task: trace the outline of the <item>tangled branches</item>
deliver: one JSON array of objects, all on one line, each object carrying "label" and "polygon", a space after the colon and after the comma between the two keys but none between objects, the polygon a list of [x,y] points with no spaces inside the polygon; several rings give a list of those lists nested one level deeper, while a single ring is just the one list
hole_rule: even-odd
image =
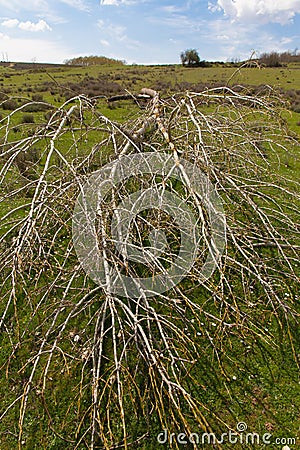
[{"label": "tangled branches", "polygon": [[[64,441],[64,448],[81,449],[136,447],[145,441],[154,442],[159,431],[192,433],[196,428],[208,433],[234,427],[238,409],[228,418],[223,410],[228,400],[234,370],[255,378],[254,362],[259,359],[257,351],[276,347],[279,333],[298,365],[295,337],[298,314],[296,309],[299,281],[299,225],[297,221],[299,202],[299,183],[287,177],[286,162],[295,157],[298,142],[289,132],[280,113],[281,103],[269,89],[254,98],[241,89],[217,88],[198,93],[177,94],[163,101],[156,92],[146,89],[132,100],[147,105],[126,123],[116,123],[101,113],[101,107],[84,96],[74,97],[50,114],[47,123],[20,125],[17,137],[14,128],[16,110],[1,120],[1,169],[0,174],[2,277],[1,290],[2,368],[10,385],[0,417],[8,439],[17,439],[20,447],[33,445],[30,440],[35,421],[49,425],[47,449]],[[182,273],[169,285],[165,276],[173,265]],[[152,279],[166,280],[166,289],[158,289],[155,283],[144,284],[138,280]],[[190,228],[181,226],[190,212],[195,219]],[[184,259],[193,245],[192,264],[185,266]],[[214,268],[203,277],[203,269],[209,259]],[[18,427],[11,427],[11,417],[18,415]],[[143,161],[143,171],[136,163],[141,157]],[[83,218],[88,220],[88,226],[81,228]],[[55,443],[49,447],[50,432]],[[144,192],[152,194],[144,201]],[[95,238],[91,246],[90,231]],[[185,240],[188,246],[181,252]]]}]

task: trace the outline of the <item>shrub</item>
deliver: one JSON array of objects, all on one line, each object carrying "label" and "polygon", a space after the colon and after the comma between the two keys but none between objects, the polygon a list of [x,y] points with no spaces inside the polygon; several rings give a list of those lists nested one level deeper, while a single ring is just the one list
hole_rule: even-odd
[{"label": "shrub", "polygon": [[35,121],[33,114],[24,114],[22,117],[21,123],[34,123]]},{"label": "shrub", "polygon": [[299,113],[300,113],[300,103],[294,103],[291,108],[294,112]]},{"label": "shrub", "polygon": [[280,57],[279,53],[275,52],[270,52],[272,53],[263,53],[260,58],[260,62],[264,64],[269,67],[281,67],[282,65],[280,61]]},{"label": "shrub", "polygon": [[123,90],[119,84],[115,82],[107,80],[105,76],[97,79],[86,77],[81,82],[77,83],[70,83],[68,86],[70,90],[64,93],[65,99],[67,100],[73,97],[75,93],[80,93],[86,95],[90,97],[103,96],[110,96],[119,94],[123,92]]},{"label": "shrub", "polygon": [[14,162],[18,169],[21,174],[27,178],[31,179],[35,179],[34,170],[32,170],[33,166],[37,163],[40,157],[40,153],[41,153],[40,149],[34,148],[35,147],[31,147],[25,151],[19,152],[14,161]]},{"label": "shrub", "polygon": [[48,110],[51,107],[46,104],[30,103],[28,105],[24,107],[24,111],[32,113],[37,112]]},{"label": "shrub", "polygon": [[16,101],[12,99],[8,99],[10,100],[6,100],[2,105],[2,108],[5,110],[13,110],[17,108],[18,106],[17,101]]},{"label": "shrub", "polygon": [[32,100],[38,102],[43,102],[44,100],[43,96],[40,94],[33,94],[32,96]]}]

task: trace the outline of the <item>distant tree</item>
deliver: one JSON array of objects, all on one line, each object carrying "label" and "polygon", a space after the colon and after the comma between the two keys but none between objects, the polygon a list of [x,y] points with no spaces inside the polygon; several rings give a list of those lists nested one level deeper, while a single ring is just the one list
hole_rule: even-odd
[{"label": "distant tree", "polygon": [[280,54],[274,51],[275,52],[265,53],[261,54],[260,58],[260,62],[264,64],[269,67],[279,67],[282,65],[280,61]]},{"label": "distant tree", "polygon": [[288,50],[280,53],[274,51],[267,53],[263,53],[260,55],[259,62],[263,64],[268,67],[280,67],[287,64],[291,63],[295,63],[300,61],[300,54],[297,47],[292,51]]},{"label": "distant tree", "polygon": [[89,66],[94,65],[113,64],[125,64],[125,61],[115,60],[117,59],[110,58],[103,56],[99,56],[92,55],[88,56],[82,56],[63,61],[67,65],[74,65]]},{"label": "distant tree", "polygon": [[182,52],[180,56],[183,66],[193,67],[201,65],[200,64],[200,58],[198,53],[196,49],[188,49],[183,52]]}]

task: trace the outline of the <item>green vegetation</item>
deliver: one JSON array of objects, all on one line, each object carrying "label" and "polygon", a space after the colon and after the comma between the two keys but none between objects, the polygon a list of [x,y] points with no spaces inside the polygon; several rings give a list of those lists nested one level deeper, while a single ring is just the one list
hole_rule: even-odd
[{"label": "green vegetation", "polygon": [[280,53],[276,52],[264,53],[260,55],[259,62],[266,66],[271,67],[279,67],[292,63],[299,63],[300,61],[300,54],[297,49],[293,52],[288,51]]},{"label": "green vegetation", "polygon": [[[232,64],[220,64],[205,68],[187,68],[180,66],[128,66],[114,63],[76,67],[71,64],[60,67],[0,67],[0,247],[1,251],[0,352],[0,449],[35,449],[138,448],[148,450],[172,447],[158,444],[157,435],[165,429],[175,433],[212,431],[218,435],[236,427],[238,422],[246,422],[249,432],[273,434],[273,438],[295,438],[298,447],[300,398],[299,381],[299,250],[300,246],[299,219],[300,196],[299,183],[300,66],[295,63],[281,68],[236,67]],[[206,252],[204,244],[191,273],[175,288],[163,295],[136,300],[112,295],[89,279],[79,265],[72,243],[72,216],[76,199],[87,177],[110,161],[114,161],[122,151],[126,154],[163,151],[195,163],[212,181],[223,201],[227,220],[227,245],[220,265],[212,277],[201,284],[199,279]],[[136,189],[165,188],[160,177],[140,176],[133,174],[103,207],[105,229],[109,230],[115,203]],[[147,272],[141,263],[128,268],[116,254],[113,240],[107,230],[109,262],[130,275]],[[166,188],[182,196],[187,205],[195,200],[183,182],[171,177]],[[165,214],[161,223],[176,244],[181,244],[176,222]],[[161,97],[133,96],[125,101],[121,96],[138,93],[145,87],[160,91]],[[140,227],[140,234],[134,236],[138,245],[149,241],[148,227]],[[141,218],[153,227],[159,217],[147,210]],[[204,235],[210,231],[205,214],[201,224]],[[237,449],[254,449],[252,444],[235,444]],[[272,445],[256,447],[272,449],[283,448],[272,441]],[[227,443],[220,447],[229,450],[233,446]]]},{"label": "green vegetation", "polygon": [[65,61],[66,66],[67,65],[76,66],[82,66],[101,65],[120,65],[124,64],[124,62],[119,60],[117,60],[103,56],[96,56],[90,55],[92,56],[86,56],[74,58]]},{"label": "green vegetation", "polygon": [[196,49],[188,49],[183,52],[182,52],[180,56],[181,60],[183,66],[190,67],[196,67],[200,65],[200,58],[198,53]]},{"label": "green vegetation", "polygon": [[[16,103],[6,105],[8,101],[16,101],[15,96],[19,104],[26,99],[31,101],[34,95],[42,95],[45,101],[57,106],[68,96],[84,93],[90,96],[103,95],[107,97],[122,92],[138,93],[142,87],[146,87],[158,90],[162,96],[187,89],[193,91],[199,92],[206,88],[228,84],[232,86],[242,85],[248,87],[250,93],[259,92],[260,87],[267,85],[274,87],[291,103],[290,108],[299,114],[300,108],[300,65],[294,62],[282,68],[235,67],[237,64],[225,63],[217,63],[211,67],[185,68],[181,66],[132,66],[108,64],[100,65],[92,65],[84,67],[63,66],[57,67],[32,65],[25,65],[26,69],[19,69],[18,63],[13,67],[0,67],[0,84],[1,100],[7,99],[0,109],[13,110]],[[296,123],[300,120],[300,116],[297,115]]]}]

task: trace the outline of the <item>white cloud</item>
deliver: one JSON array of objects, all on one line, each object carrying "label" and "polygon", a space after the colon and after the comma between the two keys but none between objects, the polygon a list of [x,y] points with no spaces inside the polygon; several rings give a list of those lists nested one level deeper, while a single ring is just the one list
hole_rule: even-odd
[{"label": "white cloud", "polygon": [[218,4],[214,4],[209,1],[208,4],[208,9],[212,12],[221,11],[222,9]]},{"label": "white cloud", "polygon": [[102,40],[108,42],[109,44],[113,43],[117,43],[120,47],[121,44],[127,48],[135,49],[141,46],[140,42],[131,38],[127,36],[126,32],[127,30],[125,26],[114,24],[109,21],[106,22],[100,19],[97,23],[101,36],[100,36]]},{"label": "white cloud", "polygon": [[176,45],[180,44],[180,41],[176,39],[172,38],[169,38],[168,41],[172,44]]},{"label": "white cloud", "polygon": [[[51,4],[56,2],[50,2],[46,0],[0,0],[0,7],[9,9],[18,12],[24,10],[24,9],[39,12],[47,10],[50,10]],[[87,11],[88,7],[85,0],[57,0],[61,3],[64,3],[70,6],[83,11]]]},{"label": "white cloud", "polygon": [[129,5],[134,4],[139,2],[136,0],[100,0],[100,4],[103,5],[116,6],[125,5]]},{"label": "white cloud", "polygon": [[216,9],[223,10],[225,15],[233,19],[231,20],[252,23],[260,22],[261,23],[273,22],[282,24],[286,24],[291,21],[297,13],[300,13],[300,0],[218,0],[216,5],[209,4],[209,8],[212,12]]},{"label": "white cloud", "polygon": [[3,26],[7,28],[13,28],[18,26],[19,24],[19,20],[17,19],[8,19],[4,20],[1,24]]},{"label": "white cloud", "polygon": [[18,26],[21,30],[33,32],[37,32],[52,31],[51,27],[42,19],[35,23],[28,21],[24,22],[20,22]]},{"label": "white cloud", "polygon": [[3,26],[7,28],[14,28],[18,27],[20,29],[24,31],[37,32],[52,31],[51,27],[48,25],[46,21],[42,19],[35,23],[30,21],[21,22],[17,19],[6,19],[0,24]]},{"label": "white cloud", "polygon": [[49,20],[53,23],[61,24],[67,22],[67,19],[62,17],[57,14],[57,9],[58,3],[63,3],[78,10],[88,12],[87,0],[57,0],[51,2],[47,0],[0,0],[0,11],[3,13],[4,10],[11,11],[19,15],[24,14],[24,11],[29,11],[39,17],[47,18]]},{"label": "white cloud", "polygon": [[293,39],[289,37],[282,37],[280,41],[280,44],[284,45],[289,44],[294,41],[293,40]]},{"label": "white cloud", "polygon": [[120,0],[101,0],[100,3],[102,5],[116,5],[116,6],[120,4],[121,2],[122,4],[122,0],[120,3]]},{"label": "white cloud", "polygon": [[9,36],[2,33],[0,33],[0,43],[2,43],[2,42],[10,39]]},{"label": "white cloud", "polygon": [[21,0],[0,0],[0,6],[3,10],[5,8],[11,10],[15,12],[19,12],[25,9],[37,12],[40,12],[44,10],[48,9],[48,5],[47,1],[43,0],[25,0],[27,1]]},{"label": "white cloud", "polygon": [[203,27],[206,27],[207,23],[205,20],[194,19],[187,16],[183,14],[171,14],[164,16],[149,16],[147,19],[148,22],[157,26],[162,26],[165,28],[170,28],[175,29],[179,36],[183,36],[190,35],[194,35],[203,29]]},{"label": "white cloud", "polygon": [[89,11],[89,9],[85,2],[82,0],[60,0],[60,2],[67,4],[67,5],[77,9],[81,11]]},{"label": "white cloud", "polygon": [[282,52],[287,50],[287,44],[292,44],[290,47],[296,46],[297,41],[297,37],[280,37],[274,35],[259,24],[253,24],[250,26],[245,26],[245,23],[237,22],[233,26],[230,21],[223,19],[219,19],[208,22],[198,33],[199,40],[207,43],[205,48],[200,49],[200,56],[205,59],[230,60],[237,58],[241,60],[246,60],[250,58],[254,50],[257,56],[261,53],[275,51]]},{"label": "white cloud", "polygon": [[170,14],[175,13],[181,12],[186,10],[186,7],[179,7],[176,5],[166,5],[168,6],[163,6],[161,9],[162,11]]},{"label": "white cloud", "polygon": [[100,19],[97,23],[99,29],[111,36],[122,40],[122,39],[125,35],[126,27],[118,25],[113,24],[109,22],[110,23],[105,23],[104,21]]},{"label": "white cloud", "polygon": [[101,39],[100,42],[100,44],[106,47],[110,46],[110,44],[107,40],[103,39]]}]

